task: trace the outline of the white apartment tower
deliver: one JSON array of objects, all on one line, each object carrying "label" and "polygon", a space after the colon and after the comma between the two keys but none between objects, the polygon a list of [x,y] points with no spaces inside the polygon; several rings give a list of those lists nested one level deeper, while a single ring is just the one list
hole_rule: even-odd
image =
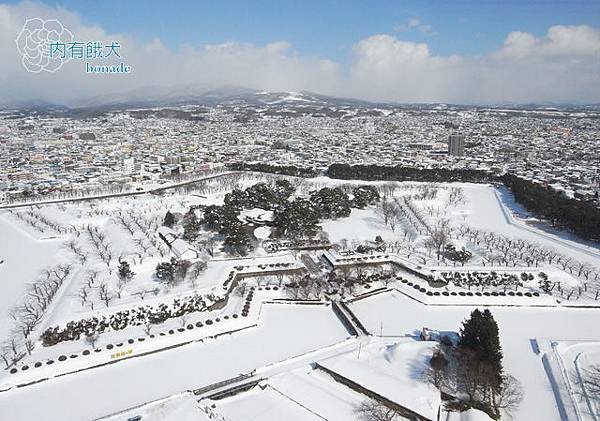
[{"label": "white apartment tower", "polygon": [[135,171],[135,161],[133,157],[129,157],[131,158],[124,159],[123,162],[123,172],[126,174],[133,174]]},{"label": "white apartment tower", "polygon": [[448,154],[454,156],[463,156],[464,154],[465,136],[460,134],[451,134],[448,139]]}]

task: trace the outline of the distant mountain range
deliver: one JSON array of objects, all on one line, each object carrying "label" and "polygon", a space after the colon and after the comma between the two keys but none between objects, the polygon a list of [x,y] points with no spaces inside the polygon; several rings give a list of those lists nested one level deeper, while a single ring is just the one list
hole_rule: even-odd
[{"label": "distant mountain range", "polygon": [[153,87],[135,90],[120,96],[110,95],[97,96],[79,104],[77,108],[108,107],[116,107],[131,108],[132,106],[151,107],[187,105],[201,105],[212,106],[220,104],[232,104],[239,103],[255,105],[270,105],[279,104],[325,106],[333,105],[364,106],[372,106],[377,103],[360,100],[328,96],[304,91],[300,92],[272,92],[260,91],[242,87],[227,86],[216,89],[201,90],[197,88],[189,87],[163,88]]},{"label": "distant mountain range", "polygon": [[215,89],[204,89],[188,86],[179,86],[175,87],[146,87],[120,94],[109,94],[97,96],[80,101],[70,107],[41,100],[36,100],[13,102],[0,102],[0,110],[21,110],[56,113],[111,111],[140,108],[139,109],[188,105],[209,106],[226,105],[262,106],[273,107],[347,107],[388,109],[393,108],[403,108],[430,109],[435,107],[461,109],[485,108],[514,110],[567,111],[585,111],[600,110],[600,104],[578,105],[543,103],[545,104],[514,104],[474,105],[448,104],[409,104],[378,102],[330,96],[305,91],[297,92],[268,92],[235,86],[225,86]]}]

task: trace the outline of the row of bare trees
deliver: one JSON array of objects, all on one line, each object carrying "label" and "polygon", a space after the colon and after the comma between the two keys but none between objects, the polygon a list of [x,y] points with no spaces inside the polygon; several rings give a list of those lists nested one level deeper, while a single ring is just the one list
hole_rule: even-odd
[{"label": "row of bare trees", "polygon": [[51,303],[58,291],[72,272],[73,266],[66,264],[61,264],[43,270],[37,280],[28,285],[22,302],[11,309],[8,313],[14,324],[7,339],[0,344],[0,355],[7,368],[19,360],[27,353],[31,353],[34,347],[34,342],[31,338],[31,334],[40,322],[45,312]]},{"label": "row of bare trees", "polygon": [[68,233],[72,229],[57,222],[53,221],[41,213],[31,208],[25,211],[17,211],[13,209],[9,209],[9,213],[27,225],[43,234],[49,230],[53,233],[64,234]]},{"label": "row of bare trees", "polygon": [[[479,248],[483,265],[488,266],[500,265],[514,267],[518,266],[537,267],[541,265],[550,265],[569,273],[583,282],[578,295],[592,291],[591,285],[596,286],[591,296],[598,299],[598,290],[600,290],[600,271],[586,262],[579,261],[570,256],[564,255],[551,248],[527,240],[514,238],[488,231],[479,230],[466,225],[459,225],[456,231],[457,237],[466,239]],[[561,289],[557,288],[558,292],[562,293]]]},{"label": "row of bare trees", "polygon": [[143,212],[137,212],[132,209],[123,210],[119,209],[117,213],[113,218],[114,222],[133,237],[132,240],[139,252],[145,256],[150,256],[158,254],[162,257],[166,256],[168,252],[167,248],[157,235],[156,233],[161,223],[161,217],[158,215],[146,215],[147,210]]},{"label": "row of bare trees", "polygon": [[87,236],[87,239],[89,243],[93,248],[97,256],[101,261],[105,263],[107,267],[110,267],[114,257],[113,250],[110,242],[105,232],[98,227],[90,224],[84,225],[84,232]]}]

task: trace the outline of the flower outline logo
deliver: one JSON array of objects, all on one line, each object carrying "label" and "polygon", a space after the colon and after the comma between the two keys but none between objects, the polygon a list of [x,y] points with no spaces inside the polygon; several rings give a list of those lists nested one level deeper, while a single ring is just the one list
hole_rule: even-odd
[{"label": "flower outline logo", "polygon": [[43,71],[53,73],[62,67],[63,63],[69,60],[68,58],[58,55],[51,54],[50,47],[52,43],[61,43],[65,44],[73,41],[74,35],[67,29],[56,19],[45,20],[38,18],[26,19],[26,21],[15,41],[17,46],[18,51],[22,57],[22,64],[27,71],[33,73],[39,73]]}]

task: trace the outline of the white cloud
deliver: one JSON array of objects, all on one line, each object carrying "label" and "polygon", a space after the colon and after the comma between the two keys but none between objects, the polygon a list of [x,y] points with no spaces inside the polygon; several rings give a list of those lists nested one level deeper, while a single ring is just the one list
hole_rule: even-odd
[{"label": "white cloud", "polygon": [[406,42],[388,35],[376,35],[360,41],[354,45],[355,60],[351,68],[353,93],[375,99],[411,101],[476,102],[509,102],[560,101],[600,102],[600,30],[587,26],[552,26],[542,38],[523,32],[513,32],[508,35],[501,49],[484,57],[463,57],[457,56],[439,57],[431,54],[426,44]]},{"label": "white cloud", "polygon": [[[79,16],[64,9],[44,6],[36,3],[22,3],[14,6],[0,5],[0,101],[22,99],[43,99],[54,102],[68,102],[96,95],[120,94],[150,86],[183,86],[216,87],[222,85],[234,85],[266,90],[308,90],[330,94],[368,99],[407,102],[442,102],[473,103],[555,101],[600,102],[600,29],[587,26],[553,26],[540,38],[526,32],[511,32],[497,51],[478,57],[435,55],[427,44],[404,41],[395,36],[378,34],[357,41],[352,48],[353,58],[347,70],[328,58],[299,55],[288,42],[279,41],[260,46],[236,42],[207,45],[186,45],[173,49],[166,46],[157,38],[141,44],[125,34],[108,34],[101,27],[85,25]],[[122,54],[125,62],[133,66],[133,75],[85,75],[82,61],[72,60],[54,74],[30,74],[22,67],[14,40],[26,19],[31,17],[57,18],[80,40],[118,40],[123,45]],[[425,24],[415,18],[406,25],[417,29]]]},{"label": "white cloud", "polygon": [[413,29],[415,29],[422,33],[429,35],[437,35],[437,32],[434,31],[432,25],[423,23],[420,18],[414,17],[409,19],[405,24],[397,25],[394,29],[399,32],[403,31],[407,31]]},{"label": "white cloud", "polygon": [[497,58],[511,58],[515,59],[528,58],[538,59],[567,57],[590,57],[597,56],[600,52],[600,31],[587,25],[575,26],[559,26],[550,27],[546,36],[538,38],[528,33],[516,31],[509,33],[504,43],[503,48],[494,55]]},{"label": "white cloud", "polygon": [[[287,42],[275,42],[260,46],[245,43],[229,42],[211,45],[195,46],[186,45],[176,50],[169,49],[158,38],[142,44],[124,34],[110,34],[96,26],[86,26],[78,16],[65,10],[32,3],[22,3],[15,6],[0,5],[0,90],[3,94],[0,101],[27,99],[43,99],[55,102],[71,103],[78,99],[96,95],[119,94],[149,86],[169,86],[178,85],[208,87],[223,85],[235,85],[267,90],[309,90],[331,93],[338,92],[340,77],[337,64],[330,60],[316,57],[298,56]],[[106,43],[117,39],[122,46],[121,54],[125,63],[132,66],[133,72],[129,75],[88,75],[84,73],[84,60],[71,60],[54,74],[30,74],[23,68],[14,41],[28,17],[56,18],[75,35],[77,41],[102,41]]]}]

